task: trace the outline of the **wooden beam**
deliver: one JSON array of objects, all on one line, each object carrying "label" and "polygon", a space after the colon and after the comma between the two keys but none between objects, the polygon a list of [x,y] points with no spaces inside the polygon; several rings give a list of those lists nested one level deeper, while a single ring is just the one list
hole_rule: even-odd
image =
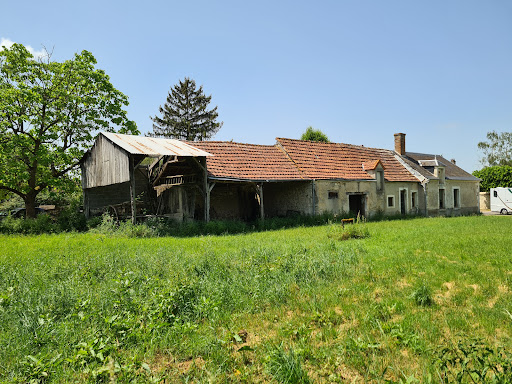
[{"label": "wooden beam", "polygon": [[169,164],[180,162],[179,161],[176,155],[172,160],[170,160],[166,161],[163,165],[162,168],[159,173],[156,177],[153,182],[153,186],[156,186],[166,171]]},{"label": "wooden beam", "polygon": [[265,217],[264,212],[264,208],[263,189],[263,183],[261,183],[257,185],[257,189],[260,201],[260,218],[263,222]]},{"label": "wooden beam", "polygon": [[202,168],[204,177],[203,178],[204,198],[205,196],[204,209],[204,218],[205,222],[209,222],[210,218],[210,192],[208,184],[208,180],[206,158],[204,158],[204,165],[200,163],[197,159],[193,158],[199,165]]},{"label": "wooden beam", "polygon": [[129,165],[130,187],[130,197],[131,209],[132,223],[136,225],[136,196],[135,187],[134,166],[134,160],[133,156],[129,156]]},{"label": "wooden beam", "polygon": [[210,220],[210,202],[211,192],[215,185],[215,183],[210,183],[212,184],[207,184],[206,193],[206,201],[207,205],[206,212],[207,217],[206,218],[206,222],[209,222]]},{"label": "wooden beam", "polygon": [[204,171],[202,172],[206,172],[206,157],[205,160],[205,165],[203,166],[200,161],[199,161],[194,157],[192,157],[192,158],[197,165]]}]

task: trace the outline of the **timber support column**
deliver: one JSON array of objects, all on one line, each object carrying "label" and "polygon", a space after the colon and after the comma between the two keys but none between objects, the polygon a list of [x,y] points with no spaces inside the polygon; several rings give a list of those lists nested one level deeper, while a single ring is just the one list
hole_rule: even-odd
[{"label": "timber support column", "polygon": [[205,198],[204,205],[204,220],[205,222],[209,222],[210,200],[210,195],[209,191],[208,180],[207,167],[206,158],[204,158],[204,161],[201,168],[203,169],[203,173],[204,177],[203,178],[204,198]]},{"label": "timber support column", "polygon": [[130,197],[131,209],[132,223],[136,225],[136,196],[135,187],[134,166],[134,161],[133,156],[129,156],[129,166],[130,188]]},{"label": "timber support column", "polygon": [[210,183],[212,184],[207,184],[206,192],[207,196],[206,200],[207,202],[206,218],[206,222],[209,222],[210,220],[210,202],[211,192],[215,185],[215,183]]},{"label": "timber support column", "polygon": [[264,206],[263,187],[263,183],[261,183],[256,186],[260,202],[260,218],[263,222],[265,217],[264,210]]}]

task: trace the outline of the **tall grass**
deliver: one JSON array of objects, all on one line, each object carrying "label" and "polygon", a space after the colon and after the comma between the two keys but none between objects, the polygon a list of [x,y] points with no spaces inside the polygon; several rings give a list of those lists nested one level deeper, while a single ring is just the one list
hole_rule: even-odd
[{"label": "tall grass", "polygon": [[[221,236],[139,238],[116,235],[116,231],[124,231],[121,225],[104,221],[96,232],[56,234],[34,236],[0,235],[0,382],[173,382],[269,382],[273,380],[295,382],[440,382],[462,376],[467,383],[479,367],[498,370],[486,379],[511,380],[506,363],[512,343],[512,301],[511,222],[505,217],[462,217],[364,223],[369,236],[341,241],[329,235],[339,230],[338,224]],[[456,359],[465,353],[474,363],[465,367]],[[479,356],[477,350],[488,351]]]}]

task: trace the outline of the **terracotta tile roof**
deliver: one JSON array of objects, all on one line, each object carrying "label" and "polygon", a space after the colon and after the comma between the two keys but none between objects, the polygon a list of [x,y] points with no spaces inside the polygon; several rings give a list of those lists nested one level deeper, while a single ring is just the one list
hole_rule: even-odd
[{"label": "terracotta tile roof", "polygon": [[208,141],[201,142],[189,142],[190,145],[214,155],[206,158],[207,163],[207,167],[210,177],[219,178],[260,181],[269,180],[298,180],[307,179],[290,160],[283,151],[275,146],[236,143],[232,142]]},{"label": "terracotta tile roof", "polygon": [[[324,143],[281,138],[277,138],[277,143],[282,146],[292,160],[308,178],[315,179],[336,179],[359,180],[367,180],[374,179],[363,168],[362,164],[368,161],[379,159],[385,169],[384,176],[387,181],[405,181],[418,182],[418,179],[414,176],[396,159],[393,151],[346,144],[330,143]],[[203,150],[211,152],[208,148]]]},{"label": "terracotta tile roof", "polygon": [[382,163],[380,160],[371,160],[363,162],[363,168],[365,171],[372,170],[376,169],[379,163],[380,163],[383,168]]}]

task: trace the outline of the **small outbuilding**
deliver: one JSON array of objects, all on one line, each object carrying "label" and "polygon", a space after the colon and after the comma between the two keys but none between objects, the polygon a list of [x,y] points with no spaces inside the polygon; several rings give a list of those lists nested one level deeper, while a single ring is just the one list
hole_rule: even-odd
[{"label": "small outbuilding", "polygon": [[[85,154],[81,161],[82,185],[84,196],[84,208],[86,216],[108,210],[116,216],[131,216],[134,222],[137,216],[142,216],[164,212],[166,206],[170,206],[169,212],[182,213],[192,217],[196,214],[188,202],[186,193],[174,193],[170,191],[179,186],[191,186],[194,191],[191,201],[195,201],[195,189],[198,189],[203,196],[207,196],[206,179],[206,159],[210,154],[181,141],[101,132],[92,148]],[[204,219],[208,219],[205,210],[202,215]]]}]

